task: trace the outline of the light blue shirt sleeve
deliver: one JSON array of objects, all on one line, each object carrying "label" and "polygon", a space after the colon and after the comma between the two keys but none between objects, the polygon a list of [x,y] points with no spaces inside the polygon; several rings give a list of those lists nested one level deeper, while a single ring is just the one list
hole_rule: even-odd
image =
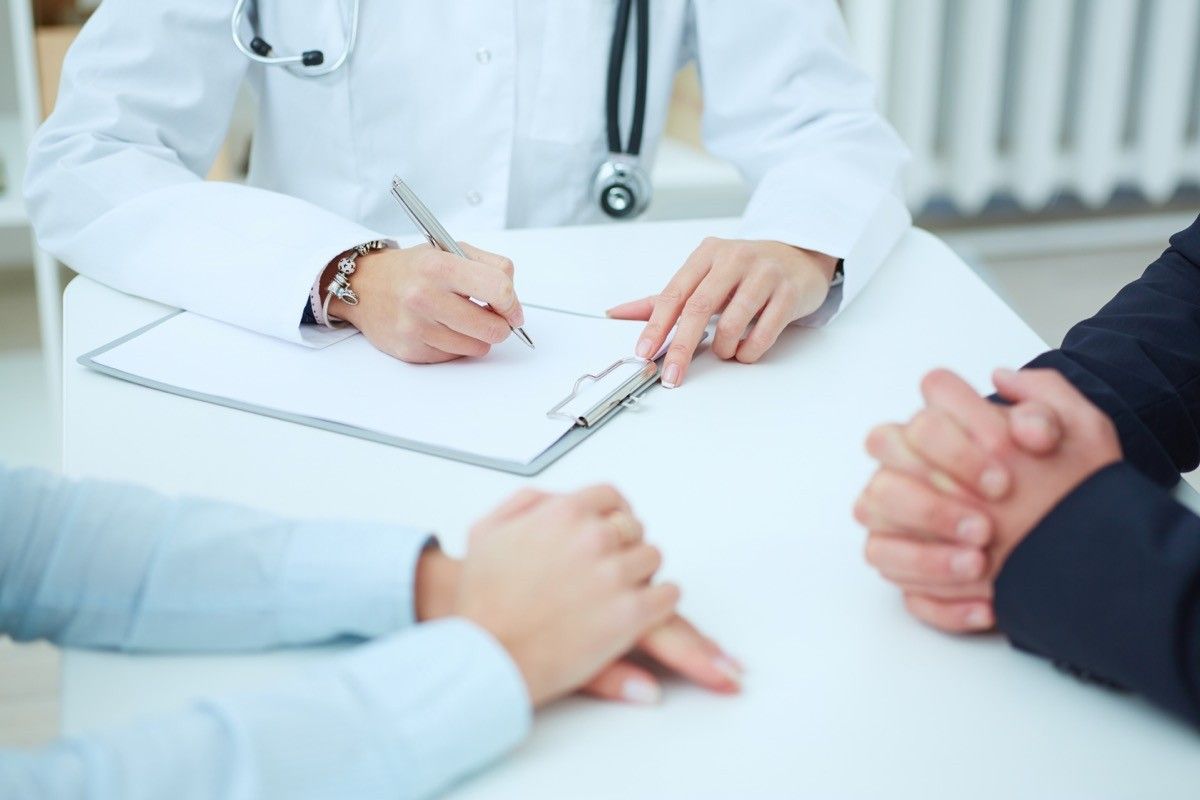
[{"label": "light blue shirt sleeve", "polygon": [[111,732],[65,739],[41,751],[0,751],[0,798],[51,800],[62,798],[207,800],[221,798],[424,797],[489,763],[522,740],[530,725],[530,705],[521,676],[503,648],[481,629],[461,618],[414,626],[413,587],[416,561],[430,536],[383,525],[299,523],[221,503],[167,498],[145,490],[95,482],[70,483],[35,471],[12,471],[0,466],[0,630],[21,639],[45,638],[63,644],[138,650],[229,650],[318,643],[351,637],[376,640],[262,691],[199,702],[176,714],[147,719]]}]

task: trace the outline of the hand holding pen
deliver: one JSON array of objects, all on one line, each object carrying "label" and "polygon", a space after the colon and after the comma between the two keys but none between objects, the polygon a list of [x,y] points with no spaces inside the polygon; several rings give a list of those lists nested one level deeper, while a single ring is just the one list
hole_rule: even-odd
[{"label": "hand holding pen", "polygon": [[[510,326],[518,327],[524,323],[524,313],[513,288],[513,263],[507,258],[463,244],[461,257],[424,245],[402,249],[377,250],[359,257],[352,281],[360,302],[353,307],[334,299],[329,312],[360,330],[376,348],[406,362],[428,364],[445,362],[462,357],[481,357],[510,336]],[[488,303],[487,309],[473,302],[470,297]]]},{"label": "hand holding pen", "polygon": [[[411,189],[398,176],[394,176],[391,188],[392,195],[405,211],[413,223],[423,234],[431,245],[443,251],[466,259],[466,254],[440,222]],[[520,325],[510,324],[510,330],[514,333],[530,348],[534,348],[533,342]],[[485,299],[481,304],[488,304]]]},{"label": "hand holding pen", "polygon": [[532,343],[522,329],[524,314],[513,285],[513,263],[506,257],[454,242],[423,205],[416,211],[405,202],[404,206],[432,244],[409,248],[372,251],[359,257],[352,283],[360,302],[352,306],[335,299],[330,304],[330,315],[347,321],[363,333],[376,348],[409,363],[439,363],[463,357],[482,357],[513,332],[531,348]]}]

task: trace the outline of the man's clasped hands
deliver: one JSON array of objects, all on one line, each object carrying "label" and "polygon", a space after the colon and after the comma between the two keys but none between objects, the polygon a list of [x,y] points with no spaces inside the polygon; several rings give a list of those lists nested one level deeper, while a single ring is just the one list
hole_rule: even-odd
[{"label": "man's clasped hands", "polygon": [[870,432],[865,445],[879,467],[855,503],[854,516],[869,532],[865,550],[866,560],[901,591],[908,612],[934,627],[949,632],[982,632],[996,627],[995,588],[1005,564],[1028,534],[1069,492],[1094,473],[1123,458],[1113,421],[1086,399],[1055,370],[1026,369],[1019,372],[998,369],[993,376],[997,399],[983,398],[961,378],[943,369],[930,372],[920,384],[925,405],[908,423],[879,425]]}]

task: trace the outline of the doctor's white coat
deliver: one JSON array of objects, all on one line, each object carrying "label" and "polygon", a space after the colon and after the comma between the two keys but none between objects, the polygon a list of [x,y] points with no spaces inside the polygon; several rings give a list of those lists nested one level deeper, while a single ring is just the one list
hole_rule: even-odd
[{"label": "doctor's white coat", "polygon": [[[363,0],[358,46],[345,68],[316,80],[251,63],[235,48],[229,32],[233,0],[104,0],[67,56],[57,107],[32,143],[24,191],[37,235],[44,248],[81,273],[122,290],[292,341],[319,344],[330,337],[299,321],[313,281],[335,256],[360,242],[412,231],[387,191],[392,173],[401,174],[452,231],[603,222],[592,187],[593,172],[605,157],[605,78],[615,3],[605,0]],[[872,85],[849,60],[844,27],[834,0],[651,0],[651,48],[644,157],[651,163],[662,134],[675,71],[697,59],[704,92],[704,140],[712,152],[733,162],[754,187],[740,235],[777,240],[847,258],[843,306],[862,287],[910,221],[894,190],[906,152],[891,129],[874,110]],[[259,33],[282,54],[322,48],[331,61],[341,52],[348,0],[261,0]],[[248,185],[203,181],[223,140],[240,84],[246,79],[259,99]],[[635,49],[631,40],[625,73],[623,133],[627,136]]]}]

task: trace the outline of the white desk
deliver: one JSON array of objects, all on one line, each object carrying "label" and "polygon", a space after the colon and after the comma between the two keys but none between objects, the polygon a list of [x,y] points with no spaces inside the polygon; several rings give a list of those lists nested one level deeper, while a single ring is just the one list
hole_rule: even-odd
[{"label": "white desk", "polygon": [[[609,479],[626,492],[667,554],[666,572],[684,585],[684,609],[747,663],[745,695],[728,700],[672,683],[662,707],[647,710],[574,699],[540,715],[532,739],[510,760],[459,789],[459,797],[961,797],[1195,797],[1200,745],[1193,733],[1138,700],[1085,686],[993,638],[949,638],[924,629],[906,616],[894,594],[861,561],[863,534],[850,519],[851,502],[872,469],[860,446],[870,424],[911,414],[921,373],[938,364],[958,369],[982,386],[991,366],[1020,364],[1043,345],[951,252],[929,235],[914,231],[856,303],[829,330],[788,332],[765,362],[749,368],[702,355],[679,392],[657,391],[532,482],[554,490]],[[188,490],[296,514],[351,512],[359,517],[432,524],[456,550],[469,522],[526,481],[520,478],[175,397],[87,372],[73,358],[159,316],[163,309],[79,279],[66,292],[65,461],[68,472],[130,479],[170,491]],[[325,652],[170,659],[70,652],[64,666],[64,727],[76,731],[177,703],[200,692],[252,685]],[[591,272],[606,263],[655,284],[712,224],[688,223],[665,226],[558,232],[543,238],[527,233],[488,234],[478,244],[514,251],[527,275],[573,262]],[[355,471],[362,496],[343,509],[314,507],[329,485],[330,465]],[[658,250],[626,258],[626,240],[649,241],[660,235]]]}]

